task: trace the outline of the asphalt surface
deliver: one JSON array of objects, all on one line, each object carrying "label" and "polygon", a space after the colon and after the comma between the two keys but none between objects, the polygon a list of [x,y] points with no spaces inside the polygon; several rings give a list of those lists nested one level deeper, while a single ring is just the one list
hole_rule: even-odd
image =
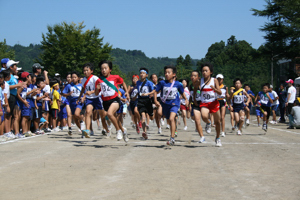
[{"label": "asphalt surface", "polygon": [[226,138],[221,138],[223,147],[215,147],[215,133],[214,128],[211,134],[205,134],[207,143],[198,144],[199,136],[192,121],[188,119],[188,130],[184,132],[182,122],[179,128],[175,146],[170,147],[165,144],[169,137],[169,131],[163,125],[163,132],[160,136],[154,123],[150,123],[149,137],[146,141],[131,128],[129,117],[125,118],[125,125],[128,129],[130,141],[126,144],[123,140],[117,141],[114,134],[109,138],[105,137],[97,130],[95,136],[82,139],[78,131],[69,137],[65,131],[0,143],[0,199],[133,199],[273,199],[300,199],[300,130],[286,130],[286,124],[269,125],[267,134],[254,123],[255,116],[251,116],[251,125],[243,130],[243,136],[238,136],[232,131],[229,122],[230,115],[226,115]]}]

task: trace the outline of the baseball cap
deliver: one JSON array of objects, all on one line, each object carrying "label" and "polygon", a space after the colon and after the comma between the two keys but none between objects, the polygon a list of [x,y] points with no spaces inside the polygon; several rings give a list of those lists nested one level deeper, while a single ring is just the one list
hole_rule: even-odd
[{"label": "baseball cap", "polygon": [[6,64],[7,68],[10,68],[8,67],[15,65],[13,64],[18,64],[19,62],[20,61],[9,60]]},{"label": "baseball cap", "polygon": [[273,88],[273,85],[270,85],[270,88]]},{"label": "baseball cap", "polygon": [[43,69],[45,67],[43,66],[42,66],[38,63],[34,63],[32,67],[34,68],[38,68]]},{"label": "baseball cap", "polygon": [[23,69],[19,67],[18,68],[17,66],[17,71],[19,71]]},{"label": "baseball cap", "polygon": [[9,60],[9,58],[5,58],[1,59],[1,64],[6,64]]},{"label": "baseball cap", "polygon": [[59,73],[55,73],[55,76],[60,76],[60,74]]},{"label": "baseball cap", "polygon": [[215,77],[218,78],[224,79],[224,76],[221,74],[219,74]]},{"label": "baseball cap", "polygon": [[22,71],[21,78],[25,78],[30,74],[28,72],[24,71],[23,73]]},{"label": "baseball cap", "polygon": [[290,78],[287,82],[286,80],[286,83],[290,83],[293,84],[295,82],[291,79]]}]

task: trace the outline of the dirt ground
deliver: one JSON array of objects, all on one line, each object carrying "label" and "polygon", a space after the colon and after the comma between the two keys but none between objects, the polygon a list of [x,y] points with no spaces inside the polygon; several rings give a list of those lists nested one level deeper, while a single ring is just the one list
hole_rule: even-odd
[{"label": "dirt ground", "polygon": [[238,136],[232,131],[229,122],[230,115],[226,115],[226,138],[221,138],[223,147],[215,147],[215,132],[205,135],[207,143],[198,144],[199,136],[192,121],[188,119],[188,130],[184,132],[182,122],[178,130],[179,135],[176,139],[176,145],[172,147],[166,146],[166,142],[169,138],[169,131],[163,125],[163,134],[159,135],[155,124],[150,122],[149,139],[145,141],[130,125],[130,119],[126,118],[125,125],[128,129],[130,140],[127,145],[124,141],[117,141],[114,134],[112,138],[105,137],[97,130],[96,135],[89,139],[82,139],[78,131],[70,138],[65,131],[6,142],[0,144],[0,199],[26,199],[30,200],[39,199],[123,199],[189,199],[300,199],[300,130],[287,130],[285,124],[269,125],[269,129],[266,135],[256,124],[252,115],[251,125],[243,130],[243,136]]}]

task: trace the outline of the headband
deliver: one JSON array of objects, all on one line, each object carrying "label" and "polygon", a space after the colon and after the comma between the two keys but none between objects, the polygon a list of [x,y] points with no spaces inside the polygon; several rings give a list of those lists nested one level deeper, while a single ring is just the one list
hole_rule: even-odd
[{"label": "headband", "polygon": [[136,77],[139,79],[139,76],[138,75],[134,75],[133,74],[132,79]]},{"label": "headband", "polygon": [[142,72],[146,72],[144,73],[148,74],[146,70],[140,70],[140,74]]},{"label": "headband", "polygon": [[52,88],[60,84],[56,83],[52,86]]}]

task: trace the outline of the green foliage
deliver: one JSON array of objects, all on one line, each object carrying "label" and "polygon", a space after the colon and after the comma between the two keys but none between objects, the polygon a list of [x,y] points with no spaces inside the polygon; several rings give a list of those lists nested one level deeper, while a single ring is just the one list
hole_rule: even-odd
[{"label": "green foliage", "polygon": [[3,42],[0,42],[0,59],[5,58],[13,59],[14,60],[15,58],[15,54],[14,50],[9,48],[9,47],[6,43],[6,42],[5,38]]},{"label": "green foliage", "polygon": [[34,61],[38,58],[42,51],[41,49],[41,45],[35,45],[31,44],[27,47],[22,46],[18,44],[17,44],[10,48],[15,51],[15,56],[17,61],[20,61],[19,67],[23,67],[21,68],[25,71],[31,72],[32,70],[32,65],[36,62]]},{"label": "green foliage", "polygon": [[82,67],[85,63],[89,62],[93,62],[95,66],[94,74],[99,74],[100,70],[97,65],[102,60],[110,59],[110,54],[112,47],[107,43],[103,45],[103,37],[100,37],[100,30],[94,27],[92,30],[88,30],[84,31],[85,25],[84,27],[83,22],[78,24],[78,25],[74,23],[68,24],[65,22],[52,26],[47,27],[48,31],[46,34],[42,34],[42,46],[41,48],[43,51],[40,57],[41,62],[49,72],[50,76],[56,73],[60,73],[64,77],[68,71],[82,71]]}]

